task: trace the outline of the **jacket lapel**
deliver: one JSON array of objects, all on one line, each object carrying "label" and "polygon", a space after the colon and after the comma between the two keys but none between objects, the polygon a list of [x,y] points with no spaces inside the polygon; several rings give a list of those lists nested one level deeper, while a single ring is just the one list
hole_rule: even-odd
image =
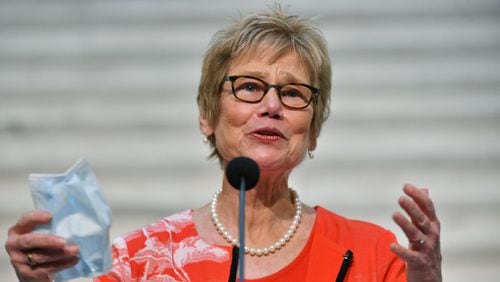
[{"label": "jacket lapel", "polygon": [[331,282],[335,280],[342,264],[347,247],[342,246],[335,243],[321,234],[315,234],[311,247],[310,259],[309,261],[307,277],[306,281],[315,281],[313,282],[327,281]]}]

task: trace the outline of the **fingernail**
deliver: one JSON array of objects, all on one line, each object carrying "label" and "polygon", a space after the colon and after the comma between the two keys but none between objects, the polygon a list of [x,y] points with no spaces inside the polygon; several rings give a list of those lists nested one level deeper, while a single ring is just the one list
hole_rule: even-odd
[{"label": "fingernail", "polygon": [[72,252],[77,253],[79,253],[80,249],[78,245],[72,245],[67,248]]},{"label": "fingernail", "polygon": [[57,239],[59,243],[63,244],[64,246],[67,242],[66,239],[60,237],[60,238]]},{"label": "fingernail", "polygon": [[408,190],[413,188],[415,186],[409,183],[407,183],[403,185],[403,190],[408,191]]},{"label": "fingernail", "polygon": [[34,213],[36,216],[40,218],[40,220],[47,222],[49,222],[52,218],[52,216],[50,212],[43,210],[35,210]]},{"label": "fingernail", "polygon": [[429,189],[427,188],[421,188],[421,189],[428,197],[429,193]]}]

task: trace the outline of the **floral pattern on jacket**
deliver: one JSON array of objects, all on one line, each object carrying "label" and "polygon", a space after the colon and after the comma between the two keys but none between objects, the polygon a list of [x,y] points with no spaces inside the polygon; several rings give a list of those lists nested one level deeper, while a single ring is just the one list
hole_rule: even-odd
[{"label": "floral pattern on jacket", "polygon": [[211,262],[227,264],[230,260],[231,256],[227,248],[206,244],[199,236],[195,229],[192,209],[162,219],[157,222],[118,238],[113,243],[113,268],[111,272],[94,280],[97,281],[194,281],[193,277],[190,277],[186,269],[196,264]]}]

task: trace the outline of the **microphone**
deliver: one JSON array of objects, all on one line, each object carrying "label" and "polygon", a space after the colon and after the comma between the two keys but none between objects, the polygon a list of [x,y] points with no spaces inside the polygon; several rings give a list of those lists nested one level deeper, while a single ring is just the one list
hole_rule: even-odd
[{"label": "microphone", "polygon": [[240,156],[233,159],[229,162],[226,168],[226,176],[229,182],[235,189],[240,190],[249,190],[255,187],[259,179],[260,174],[260,170],[257,163],[253,160],[247,157]]},{"label": "microphone", "polygon": [[245,192],[255,187],[259,179],[260,174],[260,170],[257,163],[253,160],[247,157],[236,157],[229,162],[226,168],[226,177],[229,183],[236,189],[240,191],[239,196],[239,249],[233,249],[233,261],[232,259],[229,281],[236,281],[236,266],[238,265],[238,261],[235,262],[234,258],[236,258],[235,251],[238,253],[240,282],[244,282],[244,256],[245,252],[244,250],[245,242],[244,238],[245,234]]}]

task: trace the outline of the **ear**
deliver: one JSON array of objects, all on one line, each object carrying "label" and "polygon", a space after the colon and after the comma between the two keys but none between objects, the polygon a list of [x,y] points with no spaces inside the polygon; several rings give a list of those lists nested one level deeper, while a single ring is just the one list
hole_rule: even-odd
[{"label": "ear", "polygon": [[313,151],[316,149],[316,142],[314,141],[313,143],[312,141],[309,147],[308,150]]},{"label": "ear", "polygon": [[200,113],[199,120],[199,126],[200,130],[204,136],[208,137],[214,133],[214,131],[208,120],[206,119],[202,113]]},{"label": "ear", "polygon": [[314,151],[316,149],[317,143],[317,137],[312,133],[311,132],[309,139],[309,143],[308,150]]}]

